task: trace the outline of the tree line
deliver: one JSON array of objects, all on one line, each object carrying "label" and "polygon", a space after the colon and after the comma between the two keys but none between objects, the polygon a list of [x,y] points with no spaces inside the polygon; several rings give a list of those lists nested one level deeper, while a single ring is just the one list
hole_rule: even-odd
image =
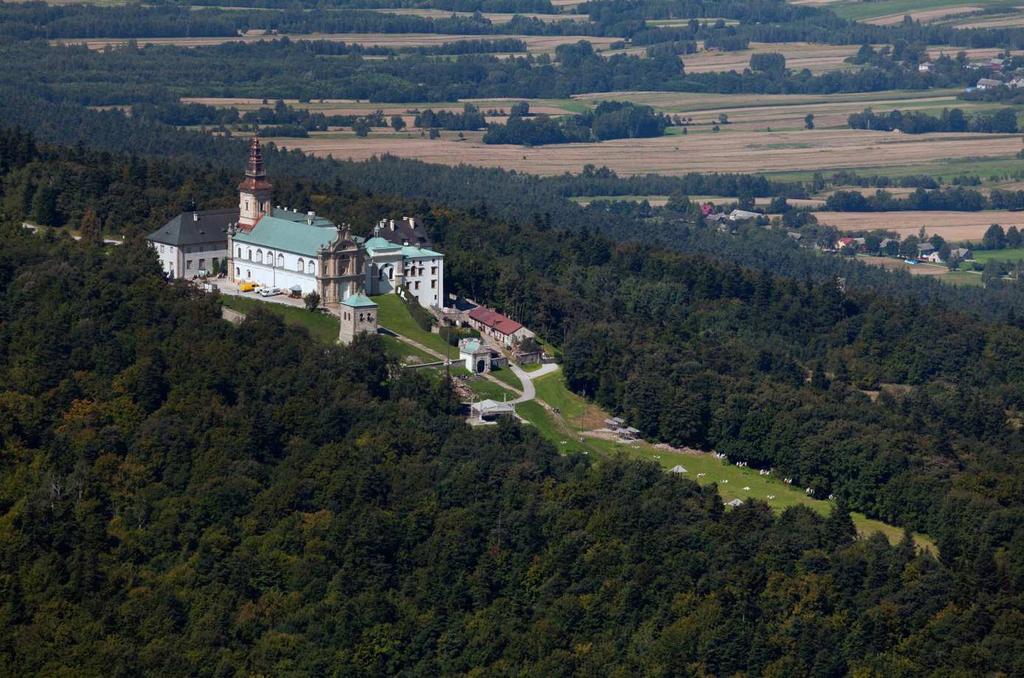
[{"label": "tree line", "polygon": [[630,102],[601,101],[593,109],[577,115],[555,118],[545,115],[528,118],[512,114],[504,125],[496,123],[490,124],[482,139],[485,144],[516,144],[534,146],[549,144],[600,141],[613,139],[657,137],[662,135],[670,122],[669,116],[655,112],[651,106],[637,105]]},{"label": "tree line", "polygon": [[960,108],[944,109],[937,115],[930,115],[924,112],[893,110],[885,114],[876,114],[869,108],[860,113],[854,113],[848,116],[848,126],[852,129],[861,129],[887,131],[898,130],[905,133],[916,134],[938,132],[970,132],[1007,134],[1019,131],[1016,109],[1005,108],[992,112],[979,112],[972,115],[965,114]]}]

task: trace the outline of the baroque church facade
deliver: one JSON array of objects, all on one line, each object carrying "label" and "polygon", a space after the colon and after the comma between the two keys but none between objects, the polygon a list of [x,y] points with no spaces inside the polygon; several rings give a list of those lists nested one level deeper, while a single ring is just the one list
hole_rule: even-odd
[{"label": "baroque church facade", "polygon": [[235,283],[251,282],[261,286],[301,291],[303,295],[316,291],[324,303],[338,303],[359,292],[365,284],[364,251],[358,239],[352,235],[347,225],[337,225],[315,213],[271,207],[272,185],[266,176],[259,139],[253,136],[250,147],[245,176],[239,186],[239,218],[236,225],[228,229],[228,276]]}]

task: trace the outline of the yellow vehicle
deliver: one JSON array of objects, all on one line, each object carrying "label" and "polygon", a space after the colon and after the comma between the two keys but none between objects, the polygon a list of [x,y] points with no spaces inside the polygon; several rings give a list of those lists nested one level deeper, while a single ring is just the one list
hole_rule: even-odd
[{"label": "yellow vehicle", "polygon": [[257,285],[251,282],[244,282],[239,285],[239,292],[250,292],[256,289]]}]

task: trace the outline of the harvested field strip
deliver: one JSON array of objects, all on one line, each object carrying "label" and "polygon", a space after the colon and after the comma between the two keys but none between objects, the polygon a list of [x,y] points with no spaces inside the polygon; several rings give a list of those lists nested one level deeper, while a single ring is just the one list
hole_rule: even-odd
[{"label": "harvested field strip", "polygon": [[[590,18],[585,14],[564,14],[560,13],[552,14],[528,13],[495,13],[485,12],[480,15],[494,24],[502,24],[510,22],[516,16],[548,22],[568,21],[589,22]],[[382,13],[440,19],[444,19],[454,16],[464,18],[470,18],[476,15],[471,12],[463,12],[424,8],[377,8],[369,10]]]},{"label": "harvested field strip", "polygon": [[971,17],[952,22],[955,27],[960,28],[1007,28],[1024,26],[1024,11],[1018,10],[1009,14],[992,15],[988,15],[977,17]]},{"label": "harvested field strip", "polygon": [[835,226],[839,231],[855,231],[881,229],[897,232],[901,237],[918,234],[920,228],[924,226],[928,234],[939,234],[949,242],[980,241],[985,231],[993,223],[1001,224],[1005,228],[1011,225],[1024,226],[1024,212],[990,210],[973,212],[937,211],[911,211],[854,213],[846,212],[816,212],[819,223]]},{"label": "harvested field strip", "polygon": [[858,46],[834,46],[795,42],[793,43],[751,43],[750,49],[737,51],[723,52],[715,50],[681,56],[687,72],[740,71],[748,67],[751,55],[756,53],[775,52],[784,54],[787,61],[787,67],[796,70],[807,68],[816,73],[840,69],[857,68],[843,61],[857,52]]},{"label": "harvested field strip", "polygon": [[917,164],[944,162],[950,159],[989,159],[1012,163],[1020,140],[1014,135],[976,134],[942,134],[914,135],[856,130],[813,130],[782,132],[730,131],[644,139],[613,140],[597,144],[566,144],[532,148],[480,144],[479,133],[466,134],[467,140],[453,144],[449,137],[431,140],[400,135],[383,135],[366,138],[329,139],[317,134],[307,139],[277,139],[278,145],[301,149],[317,155],[361,160],[386,153],[438,163],[490,166],[545,175],[581,171],[585,164],[605,165],[623,175],[651,172],[676,175],[692,172],[717,172],[774,173],[889,167],[905,169]]},{"label": "harvested field strip", "polygon": [[948,16],[953,16],[978,11],[981,7],[974,5],[959,5],[955,6],[915,11],[908,13],[903,12],[884,16],[876,17],[866,20],[865,23],[877,25],[893,25],[901,23],[904,17],[908,15],[914,20],[923,23],[931,23],[942,19]]},{"label": "harvested field strip", "polygon": [[173,45],[187,47],[200,47],[235,42],[253,43],[287,37],[292,40],[319,40],[385,47],[437,46],[451,42],[499,38],[512,38],[524,41],[531,53],[552,53],[559,45],[570,44],[583,40],[590,41],[597,50],[605,49],[620,38],[608,37],[574,36],[468,35],[414,33],[394,34],[368,33],[311,33],[302,34],[266,36],[184,37],[158,38],[72,39],[53,40],[50,44],[85,44],[88,48],[97,50],[110,46],[122,46],[133,40],[140,45]]},{"label": "harvested field strip", "polygon": [[873,19],[907,14],[922,13],[933,13],[929,16],[935,16],[942,10],[952,8],[961,8],[967,5],[981,7],[997,4],[1005,4],[1005,0],[972,0],[966,3],[962,0],[881,0],[869,3],[856,0],[841,0],[840,2],[828,3],[828,7],[844,18],[867,22]]},{"label": "harvested field strip", "polygon": [[[285,103],[295,108],[308,110],[327,115],[357,115],[371,113],[380,110],[386,115],[404,115],[411,111],[431,109],[435,111],[462,111],[464,103],[472,103],[484,111],[492,109],[508,111],[512,104],[523,99],[469,99],[454,103],[432,102],[415,102],[395,104],[374,103],[350,99],[328,99],[309,102],[300,102],[295,99],[284,99]],[[253,110],[274,104],[277,99],[267,99],[265,104],[261,98],[229,97],[181,97],[182,103],[199,103],[212,106],[233,107],[243,111]],[[531,112],[555,115],[562,115],[580,112],[591,106],[571,100],[529,99]]]}]

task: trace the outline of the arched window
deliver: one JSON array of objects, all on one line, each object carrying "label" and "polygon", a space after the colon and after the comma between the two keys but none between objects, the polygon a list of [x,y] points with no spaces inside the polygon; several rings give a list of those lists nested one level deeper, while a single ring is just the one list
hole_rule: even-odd
[{"label": "arched window", "polygon": [[247,256],[248,260],[252,261],[253,257],[251,248],[247,248]]},{"label": "arched window", "polygon": [[238,276],[240,275],[240,271],[239,267],[235,267],[235,275]]},{"label": "arched window", "polygon": [[237,249],[237,258],[241,259],[242,257],[242,249],[243,248],[239,247]]},{"label": "arched window", "polygon": [[274,264],[274,256],[273,252],[268,251],[266,255],[266,263],[269,265],[273,266]]},{"label": "arched window", "polygon": [[300,272],[304,272],[304,262],[303,258],[299,257],[297,261],[297,270]]},{"label": "arched window", "polygon": [[284,265],[284,258],[282,254],[278,254],[277,257],[277,266],[279,267],[283,267]]},{"label": "arched window", "polygon": [[247,270],[246,274],[246,278],[251,278],[251,272],[248,268]]},{"label": "arched window", "polygon": [[262,263],[263,261],[263,254],[261,249],[257,249],[256,254],[256,259],[257,263]]},{"label": "arched window", "polygon": [[308,273],[312,275],[315,274],[315,265],[314,261],[310,260],[308,263]]}]

